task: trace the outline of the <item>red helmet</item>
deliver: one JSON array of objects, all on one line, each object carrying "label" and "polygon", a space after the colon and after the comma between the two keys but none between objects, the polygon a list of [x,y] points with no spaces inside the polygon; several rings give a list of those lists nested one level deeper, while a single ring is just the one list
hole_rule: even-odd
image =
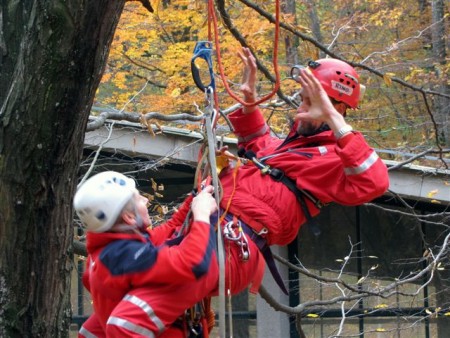
[{"label": "red helmet", "polygon": [[[319,81],[327,94],[334,99],[345,103],[352,108],[356,108],[361,97],[364,91],[364,86],[360,85],[359,80],[359,76],[353,67],[343,61],[335,59],[321,59],[316,61],[310,61],[308,64],[308,68]],[[298,71],[303,68],[303,66],[294,66],[291,70],[291,75],[297,82]]]},{"label": "red helmet", "polygon": [[359,76],[353,67],[343,61],[329,58],[330,59],[322,59],[315,61],[308,62],[308,67],[316,78],[319,80],[325,91],[328,95],[338,101],[344,102],[345,103],[352,108],[357,108],[360,96],[360,91]]}]

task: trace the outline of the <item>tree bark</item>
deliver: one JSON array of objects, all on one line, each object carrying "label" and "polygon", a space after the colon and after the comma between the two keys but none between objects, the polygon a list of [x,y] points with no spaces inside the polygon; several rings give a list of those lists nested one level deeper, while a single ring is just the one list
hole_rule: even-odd
[{"label": "tree bark", "polygon": [[125,1],[81,1],[77,0],[21,1],[0,0],[0,235],[0,337],[67,337],[71,317],[70,304],[70,272],[72,268],[72,198],[76,185],[76,178],[82,152],[85,128],[96,89],[105,65],[111,41]]},{"label": "tree bark", "polygon": [[[444,66],[446,65],[446,38],[448,38],[448,34],[446,34],[446,28],[444,16],[445,12],[444,0],[434,0],[432,3],[432,24],[431,28],[433,61],[434,59],[437,64]],[[442,146],[446,147],[450,146],[450,125],[449,110],[450,100],[446,97],[437,97],[434,103],[434,109],[438,126],[439,139]],[[445,73],[443,73],[442,68],[436,68],[436,77],[441,81],[437,89],[444,94],[450,95],[450,87]]]},{"label": "tree bark", "polygon": [[[316,40],[321,43],[323,42],[323,39],[320,26],[320,19],[317,12],[316,7],[316,2],[312,0],[308,0],[306,1],[307,11],[311,21],[311,27],[313,35]],[[316,58],[322,58],[326,56],[323,52],[319,52],[319,56]]]},{"label": "tree bark", "polygon": [[[283,37],[285,46],[286,62],[288,65],[293,66],[299,63],[298,53],[299,39],[298,37],[294,35],[289,32],[284,32]],[[296,8],[294,0],[283,0],[281,7],[282,13],[290,16],[292,21],[291,24],[296,25],[297,24],[296,15]]]}]

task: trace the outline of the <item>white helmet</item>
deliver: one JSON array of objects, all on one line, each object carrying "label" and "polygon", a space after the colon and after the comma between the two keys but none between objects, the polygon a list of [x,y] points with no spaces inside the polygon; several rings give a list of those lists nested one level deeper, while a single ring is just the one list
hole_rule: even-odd
[{"label": "white helmet", "polygon": [[74,197],[73,205],[77,214],[86,227],[88,231],[97,232],[103,232],[107,231],[113,226],[119,215],[125,206],[131,199],[136,190],[134,181],[120,173],[112,171],[107,171],[95,175],[82,184],[78,189]]}]

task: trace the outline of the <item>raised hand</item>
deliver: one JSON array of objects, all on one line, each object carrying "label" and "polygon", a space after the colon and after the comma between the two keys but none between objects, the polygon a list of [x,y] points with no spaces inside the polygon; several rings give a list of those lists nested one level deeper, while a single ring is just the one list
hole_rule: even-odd
[{"label": "raised hand", "polygon": [[303,121],[326,123],[333,129],[337,128],[346,123],[342,115],[338,112],[317,78],[307,69],[303,69],[299,71],[298,81],[302,87],[301,95],[302,97],[302,103],[299,107],[295,119]]},{"label": "raised hand", "polygon": [[[242,51],[238,52],[238,54],[244,64],[243,77],[242,83],[240,89],[243,94],[245,102],[251,103],[256,101],[257,96],[256,89],[256,75],[257,71],[256,60],[252,54],[249,48],[242,47]],[[256,108],[253,106],[249,107],[244,107],[244,113],[249,113],[251,112]]]}]

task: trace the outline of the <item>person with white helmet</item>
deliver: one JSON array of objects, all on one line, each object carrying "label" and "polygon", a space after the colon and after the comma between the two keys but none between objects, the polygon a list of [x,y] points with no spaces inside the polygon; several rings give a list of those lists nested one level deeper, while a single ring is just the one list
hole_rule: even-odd
[{"label": "person with white helmet", "polygon": [[[220,203],[221,210],[226,214],[224,224],[234,220],[237,229],[242,228],[249,238],[260,248],[273,275],[283,291],[287,291],[276,270],[268,248],[272,245],[287,245],[295,239],[301,226],[306,223],[311,224],[311,228],[317,235],[320,230],[313,217],[319,213],[322,206],[332,202],[344,205],[360,205],[382,195],[390,185],[386,166],[366,141],[361,133],[354,130],[345,120],[347,111],[358,107],[364,89],[354,68],[345,62],[335,59],[325,59],[309,62],[308,67],[296,66],[292,69],[292,76],[301,86],[300,96],[302,101],[297,110],[294,123],[287,137],[283,139],[272,136],[262,113],[252,102],[256,102],[256,60],[248,48],[244,48],[239,54],[244,64],[244,79],[241,90],[248,105],[228,115],[240,148],[238,155],[251,160],[239,166],[228,166],[221,171],[220,176],[223,196]],[[251,264],[255,255],[250,255],[250,261],[240,266]]]},{"label": "person with white helmet", "polygon": [[[218,267],[215,249],[216,241],[214,226],[210,225],[210,215],[216,211],[217,205],[212,195],[213,187],[207,186],[195,196],[189,196],[176,214],[166,223],[152,229],[147,209],[148,200],[137,192],[134,180],[114,171],[109,171],[96,174],[79,187],[74,197],[74,209],[87,230],[86,241],[88,254],[87,267],[83,277],[83,283],[90,292],[92,297],[94,312],[79,330],[79,337],[183,337],[182,331],[171,325],[183,312],[217,289],[218,279]],[[188,233],[177,234],[189,211],[193,214]]]}]

